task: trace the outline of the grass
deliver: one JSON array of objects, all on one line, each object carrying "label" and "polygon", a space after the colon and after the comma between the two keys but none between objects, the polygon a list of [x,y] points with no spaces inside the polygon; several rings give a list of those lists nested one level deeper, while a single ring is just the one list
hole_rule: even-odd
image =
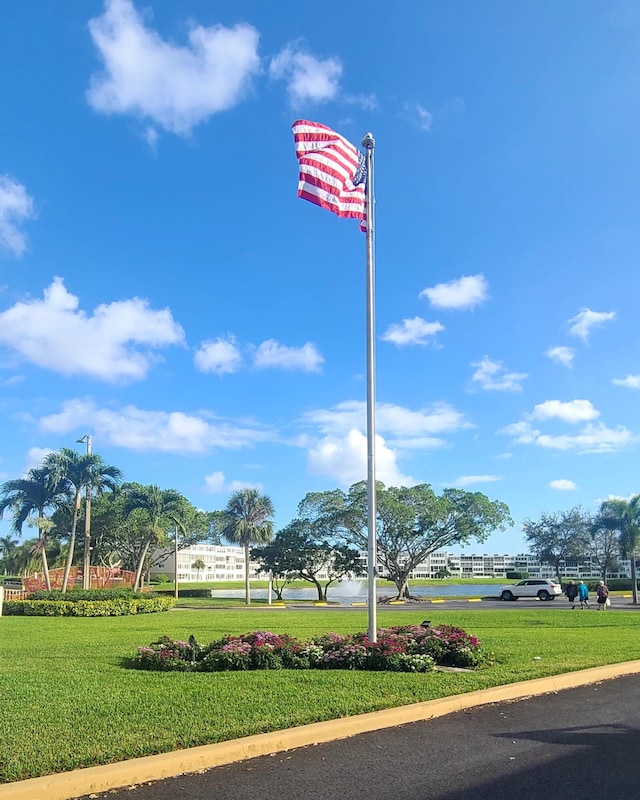
[{"label": "grass", "polygon": [[[123,660],[133,655],[137,646],[149,643],[163,633],[183,639],[193,634],[204,643],[228,633],[243,633],[258,629],[285,632],[304,640],[328,631],[343,633],[367,630],[367,611],[338,611],[250,610],[188,611],[115,618],[0,618],[0,629],[3,652],[0,667],[0,783],[249,735],[456,694],[496,685],[637,658],[640,635],[640,616],[632,613],[560,613],[542,609],[501,611],[479,610],[450,611],[428,610],[433,624],[456,624],[477,635],[495,658],[491,664],[474,673],[436,673],[423,675],[337,671],[287,671],[198,674],[140,672],[123,667]],[[421,622],[426,613],[380,609],[377,623],[382,627]]]}]

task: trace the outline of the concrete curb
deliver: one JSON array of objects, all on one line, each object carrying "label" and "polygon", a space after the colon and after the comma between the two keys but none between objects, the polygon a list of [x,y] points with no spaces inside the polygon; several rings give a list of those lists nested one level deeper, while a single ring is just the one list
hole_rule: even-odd
[{"label": "concrete curb", "polygon": [[401,707],[297,727],[290,729],[177,751],[6,784],[0,786],[0,800],[69,800],[80,796],[158,780],[292,749],[346,738],[359,734],[418,721],[428,720],[473,707],[497,702],[521,699],[554,692],[640,672],[640,661],[632,661],[516,683]]}]

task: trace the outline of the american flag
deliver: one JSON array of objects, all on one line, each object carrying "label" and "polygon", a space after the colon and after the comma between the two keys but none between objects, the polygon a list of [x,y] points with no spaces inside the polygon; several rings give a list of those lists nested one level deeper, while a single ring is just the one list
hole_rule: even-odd
[{"label": "american flag", "polygon": [[343,137],[325,125],[305,120],[298,120],[292,125],[296,153],[299,163],[299,173],[298,196],[331,211],[340,217],[360,219],[360,229],[366,230],[366,202],[365,195],[366,173],[366,157],[356,147]]}]

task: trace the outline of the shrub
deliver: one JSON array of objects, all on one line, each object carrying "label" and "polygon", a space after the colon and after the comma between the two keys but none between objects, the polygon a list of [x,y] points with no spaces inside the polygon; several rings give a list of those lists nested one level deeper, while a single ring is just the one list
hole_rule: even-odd
[{"label": "shrub", "polygon": [[[116,598],[109,600],[88,600],[34,599],[31,594],[27,600],[5,601],[2,612],[7,615],[26,616],[72,616],[85,617],[118,616],[167,611],[175,604],[174,598],[163,598],[151,595],[133,595],[131,592],[128,598]],[[65,596],[58,594],[58,598]]]},{"label": "shrub", "polygon": [[147,647],[140,647],[131,662],[132,667],[147,669],[217,672],[222,671],[243,671],[261,669],[337,669],[412,672],[429,672],[437,665],[470,668],[479,666],[484,658],[478,639],[459,628],[444,625],[437,628],[417,626],[399,626],[381,630],[378,641],[372,643],[364,633],[346,637],[331,632],[306,643],[301,642],[285,634],[279,635],[266,631],[257,631],[239,636],[228,635],[205,646],[198,644],[192,635],[187,643],[164,636]]},{"label": "shrub", "polygon": [[152,643],[147,647],[139,647],[133,663],[138,669],[162,671],[186,671],[192,668],[195,660],[194,652],[189,643],[171,639],[167,636],[163,636],[157,641]]},{"label": "shrub", "polygon": [[82,600],[97,601],[101,601],[121,599],[135,599],[142,598],[146,599],[154,595],[148,592],[134,592],[131,588],[88,589],[74,588],[69,590],[64,594],[59,590],[40,590],[29,593],[29,599],[36,600],[55,600],[78,601]]},{"label": "shrub", "polygon": [[[178,594],[180,598],[212,598],[212,589],[201,588],[199,589],[179,589]],[[163,595],[174,595],[174,589],[158,588],[156,592]]]}]

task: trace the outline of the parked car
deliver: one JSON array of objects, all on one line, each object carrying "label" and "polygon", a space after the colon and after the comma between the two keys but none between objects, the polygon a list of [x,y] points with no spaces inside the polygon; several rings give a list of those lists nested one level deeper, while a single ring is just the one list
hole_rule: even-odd
[{"label": "parked car", "polygon": [[514,584],[505,585],[500,588],[500,599],[507,601],[516,600],[520,598],[532,598],[537,597],[542,601],[553,600],[562,593],[561,585],[550,579],[527,579]]}]

